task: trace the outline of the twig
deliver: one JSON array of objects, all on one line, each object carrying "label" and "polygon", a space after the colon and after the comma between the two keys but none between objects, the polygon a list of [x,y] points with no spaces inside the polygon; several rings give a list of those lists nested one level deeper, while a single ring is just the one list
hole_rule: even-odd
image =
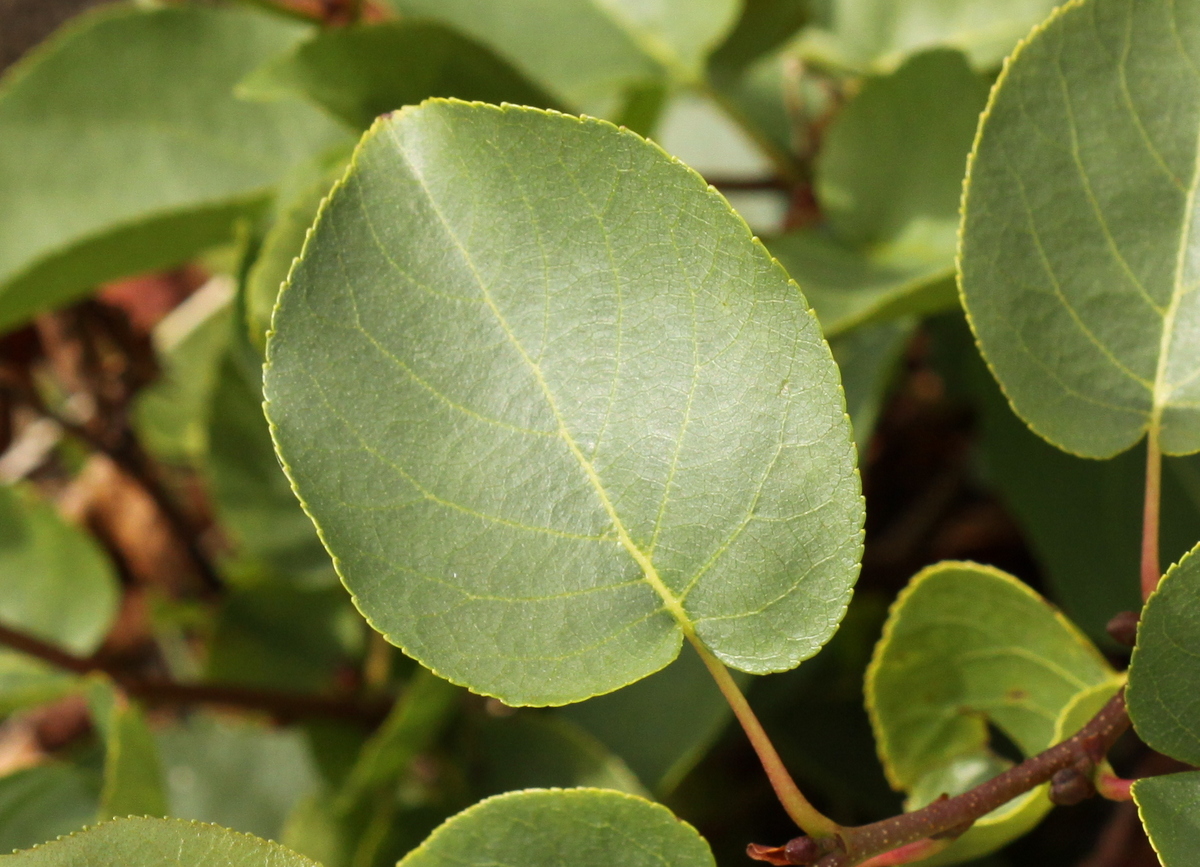
[{"label": "twig", "polygon": [[802,837],[776,848],[757,846],[748,851],[751,857],[777,864],[816,865],[820,867],[853,867],[881,854],[891,852],[922,840],[957,836],[966,831],[974,821],[1022,794],[1049,781],[1058,772],[1084,761],[1098,765],[1112,745],[1130,725],[1122,689],[1075,735],[961,795],[936,801],[921,809],[862,826],[840,828],[836,848],[829,848],[827,841],[819,841],[821,852],[815,852],[810,838]]},{"label": "twig", "polygon": [[216,683],[184,684],[160,678],[144,678],[134,677],[101,659],[76,656],[40,639],[10,627],[0,625],[0,644],[37,658],[77,675],[104,674],[113,679],[126,693],[151,705],[180,705],[203,704],[221,705],[266,712],[283,720],[318,717],[347,720],[375,726],[386,716],[388,709],[387,701],[369,702]]}]

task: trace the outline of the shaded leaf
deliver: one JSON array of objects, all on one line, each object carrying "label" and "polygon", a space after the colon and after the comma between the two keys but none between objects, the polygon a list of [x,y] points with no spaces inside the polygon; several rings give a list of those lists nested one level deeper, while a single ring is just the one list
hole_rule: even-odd
[{"label": "shaded leaf", "polygon": [[994,91],[979,133],[965,193],[961,262],[964,302],[983,353],[1014,408],[1032,429],[1058,447],[1087,457],[1106,458],[1130,448],[1151,428],[1168,455],[1200,451],[1200,359],[1193,336],[1200,324],[1193,229],[1198,160],[1200,19],[1167,0],[1089,0],[1064,6],[1017,51]]},{"label": "shaded leaf", "polygon": [[633,796],[601,789],[572,789],[568,790],[530,790],[492,797],[451,818],[399,863],[405,867],[439,867],[450,864],[459,867],[496,867],[500,865],[521,865],[525,867],[554,867],[566,863],[584,867],[610,867],[613,863],[631,867],[710,867],[715,863],[706,842],[690,826],[674,817],[668,809]]},{"label": "shaded leaf", "polygon": [[1149,745],[1160,752],[1193,765],[1200,763],[1200,666],[1195,649],[1200,645],[1200,559],[1195,548],[1168,570],[1144,607],[1139,625],[1137,642],[1130,665],[1127,699],[1130,715],[1139,736]]},{"label": "shaded leaf", "polygon": [[1002,4],[989,0],[833,0],[828,21],[805,32],[795,48],[798,52],[812,61],[855,70],[888,71],[899,65],[907,56],[932,47],[943,46],[960,50],[969,57],[973,66],[982,70],[996,67],[1026,33],[1054,9],[1057,0],[1010,0]]},{"label": "shaded leaf", "polygon": [[271,842],[211,825],[174,819],[126,818],[104,823],[31,849],[0,857],[0,863],[8,867],[76,867],[82,863],[92,867],[272,867],[320,867],[313,862]]},{"label": "shaded leaf", "polygon": [[751,673],[786,669],[817,652],[844,611],[860,554],[861,501],[836,368],[800,295],[723,201],[696,176],[639,138],[610,125],[532,110],[432,101],[377,124],[360,145],[353,168],[326,206],[280,301],[267,351],[266,393],[278,449],[357,603],[374,626],[437,673],[513,704],[562,704],[616,689],[661,668],[677,656],[684,634],[693,632],[724,662]]},{"label": "shaded leaf", "polygon": [[299,798],[315,790],[319,779],[303,733],[295,729],[280,729],[250,722],[196,714],[181,724],[158,731],[155,738],[164,773],[171,816],[215,823],[270,839],[278,839],[287,816]]},{"label": "shaded leaf", "polygon": [[97,818],[102,820],[129,815],[146,815],[165,816],[168,811],[162,770],[154,738],[139,707],[129,701],[106,683],[96,682],[91,687],[89,697],[93,717],[103,737],[105,746],[104,775]]},{"label": "shaded leaf", "polygon": [[707,54],[733,25],[739,8],[735,0],[664,0],[650,4],[634,0],[493,0],[485,5],[469,0],[388,0],[399,12],[441,21],[496,51],[542,86],[577,107],[594,101],[609,101],[628,86],[668,74],[685,81],[699,80]]},{"label": "shaded leaf", "polygon": [[[881,758],[892,785],[910,792],[910,810],[954,781],[965,786],[1006,766],[989,752],[988,722],[996,726],[1027,756],[1038,753],[1080,728],[1120,683],[1101,655],[1072,624],[1024,584],[999,570],[971,563],[948,562],[932,566],[915,576],[894,605],[866,677],[867,703]],[[951,863],[982,855],[1027,831],[1051,807],[1042,788],[1009,803],[978,823],[933,863]],[[1088,702],[1086,715],[1072,711],[1077,702]]]},{"label": "shaded leaf", "polygon": [[854,437],[860,453],[865,453],[907,346],[917,326],[916,318],[907,317],[858,328],[833,340],[830,347],[841,372]]},{"label": "shaded leaf", "polygon": [[272,187],[289,167],[342,140],[345,133],[316,109],[293,101],[266,105],[248,104],[232,97],[233,84],[268,57],[289,47],[309,32],[308,28],[244,9],[214,9],[191,6],[141,10],[124,6],[84,15],[11,70],[0,87],[0,197],[6,204],[0,219],[0,327],[10,327],[34,313],[63,303],[104,280],[174,264],[198,251],[230,238],[238,218],[261,211]]},{"label": "shaded leaf", "polygon": [[457,97],[465,100],[495,103],[504,102],[550,108],[556,107],[553,99],[482,45],[443,25],[427,21],[401,21],[326,30],[255,71],[242,85],[242,91],[304,95],[353,127],[365,130],[377,116],[430,97]]},{"label": "shaded leaf", "polygon": [[1200,771],[1159,776],[1138,780],[1133,786],[1133,794],[1138,806],[1139,814],[1148,836],[1164,867],[1187,867],[1194,862],[1197,849],[1200,844]]},{"label": "shaded leaf", "polygon": [[0,853],[37,845],[74,831],[96,819],[99,781],[91,774],[72,765],[56,762],[37,766],[0,777]]},{"label": "shaded leaf", "polygon": [[0,622],[26,632],[79,654],[87,655],[99,646],[114,620],[119,600],[119,589],[116,574],[103,550],[86,532],[66,522],[52,505],[43,501],[32,488],[0,485]]},{"label": "shaded leaf", "polygon": [[76,676],[20,653],[0,649],[0,719],[17,710],[54,701],[79,690],[82,681]]}]

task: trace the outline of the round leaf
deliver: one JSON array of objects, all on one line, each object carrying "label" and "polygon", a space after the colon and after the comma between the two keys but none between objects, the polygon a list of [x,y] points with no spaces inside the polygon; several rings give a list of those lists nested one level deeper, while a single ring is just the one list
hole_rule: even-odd
[{"label": "round leaf", "polygon": [[1089,457],[1109,457],[1134,445],[1148,429],[1160,430],[1161,447],[1170,455],[1200,451],[1200,293],[1193,292],[1200,272],[1195,214],[1200,173],[1200,16],[1193,5],[1160,0],[1088,0],[1066,5],[1014,54],[992,95],[972,157],[965,196],[960,262],[963,297],[981,349],[1017,412],[1037,433],[1061,448]]},{"label": "round leaf", "polygon": [[1197,546],[1171,568],[1145,606],[1139,626],[1137,644],[1131,661],[1127,699],[1130,716],[1140,737],[1154,749],[1190,764],[1200,764],[1200,662],[1195,651],[1200,645],[1200,558]]},{"label": "round leaf", "polygon": [[858,568],[863,508],[836,367],[803,298],[727,204],[696,175],[646,141],[606,123],[533,110],[436,100],[381,121],[365,137],[346,178],[330,197],[279,302],[269,343],[265,388],[278,451],[361,610],[388,638],[446,678],[514,704],[563,704],[615,689],[665,666],[692,632],[726,663],[751,673],[789,669],[817,651],[837,627]]},{"label": "round leaf", "polygon": [[251,867],[320,867],[312,861],[271,842],[216,826],[174,819],[128,818],[105,823],[31,849],[0,857],[2,867],[75,867],[84,863],[90,867]]},{"label": "round leaf", "polygon": [[586,867],[714,867],[715,863],[708,845],[691,826],[677,819],[668,809],[637,797],[600,789],[573,789],[565,790],[525,790],[487,799],[448,820],[399,863],[398,867],[495,867],[499,865],[520,865],[524,867],[559,867],[564,864]]},{"label": "round leaf", "polygon": [[1188,867],[1195,863],[1196,852],[1200,844],[1200,773],[1192,772],[1160,776],[1138,780],[1133,787],[1133,793],[1142,822],[1163,867]]}]

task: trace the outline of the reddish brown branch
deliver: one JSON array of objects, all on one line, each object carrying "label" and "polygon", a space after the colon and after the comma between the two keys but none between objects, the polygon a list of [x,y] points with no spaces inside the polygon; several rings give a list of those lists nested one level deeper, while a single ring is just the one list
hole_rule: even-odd
[{"label": "reddish brown branch", "polygon": [[266,712],[282,720],[318,717],[347,720],[374,726],[382,721],[388,710],[387,702],[371,702],[214,683],[185,684],[159,678],[134,677],[99,659],[80,657],[24,632],[0,625],[0,644],[37,658],[77,675],[102,673],[113,679],[126,693],[151,705],[184,706],[194,704],[212,704]]},{"label": "reddish brown branch", "polygon": [[928,838],[954,837],[966,831],[974,821],[1015,798],[1051,780],[1058,772],[1086,762],[1094,766],[1102,760],[1113,744],[1130,725],[1122,691],[1113,697],[1077,734],[961,795],[936,801],[921,809],[862,826],[841,828],[836,847],[821,846],[823,852],[815,854],[811,839],[802,836],[778,848],[752,847],[751,856],[775,864],[816,865],[820,867],[852,867],[880,854],[893,851]]}]

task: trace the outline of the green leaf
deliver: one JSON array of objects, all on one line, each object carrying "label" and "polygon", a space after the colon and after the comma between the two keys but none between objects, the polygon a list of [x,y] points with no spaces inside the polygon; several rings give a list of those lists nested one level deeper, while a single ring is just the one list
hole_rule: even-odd
[{"label": "green leaf", "polygon": [[220,363],[229,344],[234,293],[231,281],[225,278],[214,278],[172,311],[154,328],[153,337],[162,372],[161,377],[148,388],[138,393],[134,407],[134,421],[142,441],[150,451],[162,460],[188,464],[200,461],[207,452],[210,405]]},{"label": "green leaf", "polygon": [[1149,745],[1160,752],[1193,765],[1200,763],[1200,670],[1195,649],[1200,641],[1200,557],[1194,549],[1170,568],[1144,607],[1138,630],[1137,642],[1130,665],[1127,699],[1130,715],[1139,736]]},{"label": "green leaf", "polygon": [[307,516],[300,507],[275,456],[267,423],[263,415],[260,381],[251,381],[231,351],[221,364],[212,400],[207,469],[211,494],[224,530],[230,537],[238,553],[248,560],[261,562],[278,576],[299,588],[319,588],[337,584],[331,561]]},{"label": "green leaf", "polygon": [[[1083,715],[1072,707],[1083,700],[1092,713],[1119,685],[1119,680],[1092,644],[1067,620],[1025,585],[1006,573],[978,564],[946,562],[920,572],[895,602],[867,674],[866,697],[881,759],[892,785],[910,792],[909,808],[917,807],[956,783],[964,788],[1006,767],[989,750],[988,721],[997,727],[1028,756],[1043,750],[1085,724],[1091,713]],[[952,863],[987,853],[1028,830],[1051,806],[1040,789],[1014,801],[979,822],[935,863]]]},{"label": "green leaf", "polygon": [[507,867],[556,867],[568,863],[581,867],[704,867],[715,865],[709,846],[691,826],[675,818],[666,808],[630,795],[599,789],[573,789],[565,790],[530,790],[492,797],[451,818],[400,862],[400,867]]},{"label": "green leaf", "polygon": [[485,719],[477,734],[479,759],[475,771],[476,792],[481,795],[492,795],[520,789],[558,787],[590,787],[615,790],[641,796],[648,794],[628,766],[595,738],[567,719],[542,712],[524,711],[510,718]]},{"label": "green leaf", "polygon": [[208,9],[192,6],[148,10],[120,7],[83,16],[11,70],[0,87],[0,199],[6,203],[0,218],[0,328],[10,327],[38,311],[59,305],[106,279],[173,264],[198,251],[230,238],[238,218],[260,211],[277,179],[291,166],[342,140],[345,132],[316,109],[293,101],[258,106],[233,98],[233,85],[268,57],[297,43],[310,29],[243,9]]},{"label": "green leaf", "polygon": [[105,683],[95,683],[89,696],[93,715],[105,741],[104,777],[97,818],[102,820],[129,815],[146,815],[165,816],[168,811],[162,771],[154,738],[139,707]]},{"label": "green leaf", "polygon": [[49,503],[42,501],[34,489],[0,484],[0,623],[20,629],[79,654],[88,655],[101,644],[115,617],[119,599],[118,579],[106,555],[86,532],[66,522]]},{"label": "green leaf", "polygon": [[80,689],[80,678],[22,654],[5,650],[0,652],[0,719],[17,710],[55,701]]},{"label": "green leaf", "polygon": [[917,326],[917,320],[911,316],[858,328],[833,340],[830,347],[841,372],[852,429],[860,453],[865,453],[905,350]]},{"label": "green leaf", "polygon": [[232,829],[271,839],[278,839],[285,819],[299,798],[315,790],[319,779],[304,736],[295,728],[279,729],[245,721],[195,714],[184,723],[157,731],[155,739],[162,764],[171,816],[221,824]]},{"label": "green leaf", "polygon": [[1195,854],[1200,842],[1200,772],[1189,772],[1141,779],[1134,783],[1132,791],[1138,807],[1140,818],[1163,867],[1189,867],[1195,860]]},{"label": "green leaf", "polygon": [[0,852],[8,853],[16,849],[27,848],[69,833],[94,820],[97,811],[98,781],[90,774],[72,765],[57,762],[36,766],[0,777]]},{"label": "green leaf", "polygon": [[599,100],[608,101],[627,86],[668,74],[683,81],[699,81],[707,55],[732,27],[739,11],[736,0],[661,0],[652,4],[633,0],[496,0],[482,5],[474,0],[388,0],[399,13],[439,20],[496,51],[541,85],[576,106]]},{"label": "green leaf", "polygon": [[1195,283],[1193,221],[1200,152],[1200,81],[1193,53],[1200,50],[1200,21],[1166,0],[1091,0],[1065,5],[1017,51],[995,88],[978,136],[965,193],[961,264],[964,303],[984,355],[1016,411],[1034,431],[1064,450],[1095,458],[1110,457],[1133,446],[1147,430],[1157,434],[1164,453],[1185,454],[1200,450],[1200,360],[1193,337],[1200,320]]},{"label": "green leaf", "polygon": [[432,101],[377,124],[361,144],[347,178],[328,201],[277,308],[266,367],[267,408],[280,454],[356,602],[377,629],[440,675],[513,704],[564,704],[616,689],[666,666],[691,632],[733,668],[756,673],[788,669],[815,653],[837,626],[857,572],[863,507],[836,369],[803,298],[723,201],[701,179],[634,135],[605,123],[532,110]]},{"label": "green leaf", "polygon": [[1001,4],[990,0],[832,0],[829,21],[805,31],[795,48],[801,55],[816,62],[861,71],[891,71],[910,55],[932,47],[941,46],[962,50],[975,68],[985,70],[996,67],[1027,32],[1053,10],[1058,0],[1010,0]]},{"label": "green leaf", "polygon": [[242,92],[263,91],[306,96],[355,128],[366,129],[380,114],[436,96],[494,103],[505,102],[551,108],[556,107],[553,99],[488,49],[439,23],[406,20],[397,22],[329,29],[267,63],[242,84]]},{"label": "green leaf", "polygon": [[271,842],[211,825],[174,819],[128,818],[104,823],[31,849],[0,857],[0,863],[6,867],[77,867],[83,863],[91,867],[260,867],[320,867],[313,862]]},{"label": "green leaf", "polygon": [[[731,717],[730,709],[701,660],[692,648],[685,646],[677,660],[661,671],[619,691],[564,708],[561,713],[593,735],[622,759],[651,791],[660,796],[671,792],[714,742]],[[744,687],[744,675],[735,675]]]}]

